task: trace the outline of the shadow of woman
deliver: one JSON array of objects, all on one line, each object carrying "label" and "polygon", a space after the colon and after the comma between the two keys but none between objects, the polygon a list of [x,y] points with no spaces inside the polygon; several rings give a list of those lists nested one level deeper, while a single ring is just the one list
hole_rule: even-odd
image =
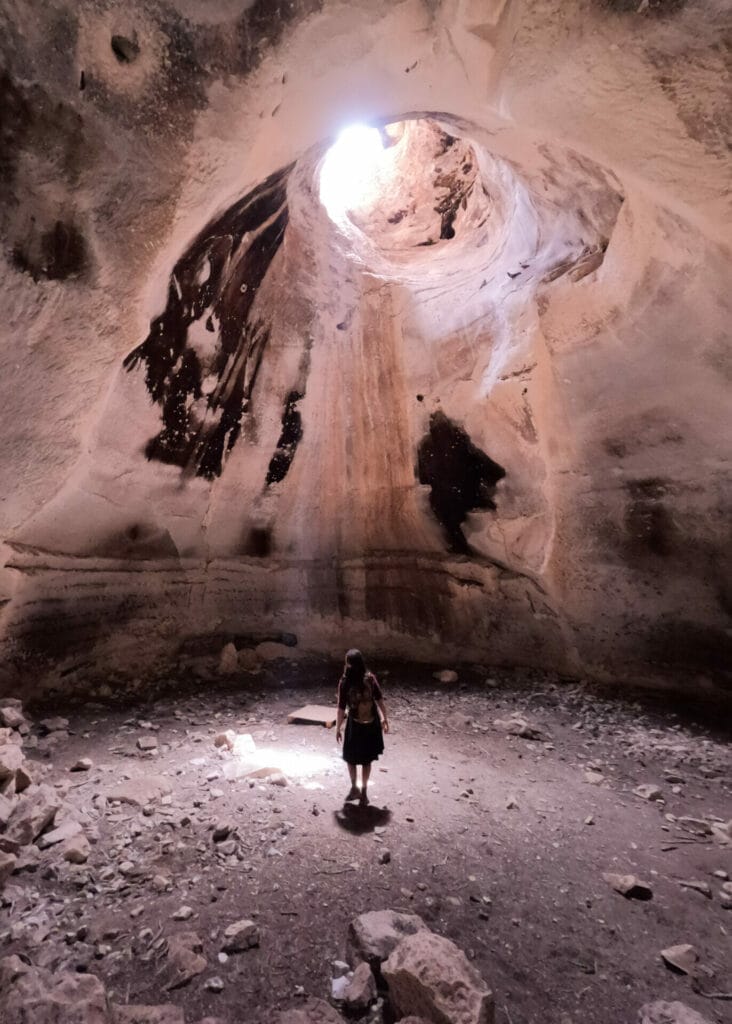
[{"label": "shadow of woman", "polygon": [[334,818],[338,826],[352,834],[359,835],[374,831],[375,827],[387,825],[391,818],[391,811],[386,808],[379,808],[372,805],[362,806],[355,804],[345,803],[342,808],[334,812]]}]

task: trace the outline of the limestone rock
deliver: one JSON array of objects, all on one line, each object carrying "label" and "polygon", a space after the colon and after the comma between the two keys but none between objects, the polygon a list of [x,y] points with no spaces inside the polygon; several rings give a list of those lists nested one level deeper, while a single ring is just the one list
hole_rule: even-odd
[{"label": "limestone rock", "polygon": [[633,789],[633,793],[641,798],[652,802],[662,800],[663,796],[661,789],[657,786],[652,784],[642,784]]},{"label": "limestone rock", "polygon": [[711,1024],[711,1022],[696,1011],[677,1001],[673,1002],[658,1001],[644,1005],[639,1012],[639,1024]]},{"label": "limestone rock", "polygon": [[8,879],[12,874],[15,869],[17,862],[16,856],[12,854],[0,851],[0,890],[3,888]]},{"label": "limestone rock", "polygon": [[349,926],[347,943],[350,962],[365,961],[375,966],[386,960],[400,942],[406,937],[421,931],[428,931],[426,923],[417,915],[402,913],[392,910],[369,911],[352,920]]},{"label": "limestone rock", "polygon": [[343,1000],[348,1010],[358,1013],[366,1010],[371,1003],[376,1000],[377,996],[376,982],[370,966],[367,962],[361,962],[356,968],[343,996]]},{"label": "limestone rock", "polygon": [[194,931],[187,931],[168,937],[168,961],[169,969],[166,974],[165,990],[169,991],[183,986],[206,969],[208,965],[206,959],[201,954],[203,946],[202,941]]},{"label": "limestone rock", "polygon": [[91,759],[87,757],[82,757],[75,762],[70,768],[69,771],[74,772],[85,772],[91,770],[93,763]]},{"label": "limestone rock", "polygon": [[47,784],[42,784],[38,786],[30,787],[16,805],[8,823],[7,837],[21,845],[31,844],[53,821],[61,805],[60,799],[55,789]]},{"label": "limestone rock", "polygon": [[546,741],[551,738],[549,732],[536,725],[530,723],[524,718],[519,716],[515,716],[508,719],[495,719],[493,723],[495,727],[512,735],[531,740]]},{"label": "limestone rock", "polygon": [[239,669],[239,658],[237,650],[233,643],[228,643],[222,648],[219,660],[218,670],[220,675],[230,675],[236,673]]},{"label": "limestone rock", "polygon": [[280,1012],[275,1019],[275,1024],[344,1024],[344,1018],[328,1003],[319,999],[309,998],[295,1008]]},{"label": "limestone rock", "polygon": [[0,783],[7,779],[14,778],[17,771],[24,764],[24,757],[22,749],[18,743],[8,742],[0,745]]},{"label": "limestone rock", "polygon": [[83,832],[82,826],[76,821],[72,820],[68,820],[59,826],[41,836],[38,841],[39,848],[44,849],[73,838]]},{"label": "limestone rock", "polygon": [[46,734],[61,731],[68,731],[69,722],[67,718],[59,716],[42,719],[39,724],[42,732]]},{"label": "limestone rock", "polygon": [[479,973],[470,964],[462,951],[449,940],[425,930],[403,939],[382,966],[383,976],[388,985],[390,998],[399,1014],[420,1016],[440,1024],[492,1024],[494,1017],[493,998],[492,993]]},{"label": "limestone rock", "polygon": [[156,737],[152,735],[146,735],[138,738],[136,744],[138,749],[144,752],[147,752],[157,750],[158,746],[158,742]]},{"label": "limestone rock", "polygon": [[62,971],[54,974],[42,968],[29,967],[16,957],[0,960],[0,1004],[4,1009],[3,1024],[109,1024],[110,1014],[104,986],[98,978],[90,974]]},{"label": "limestone rock", "polygon": [[224,930],[222,950],[227,953],[242,952],[259,945],[260,937],[258,926],[253,921],[244,919],[231,924]]},{"label": "limestone rock", "polygon": [[161,776],[148,775],[143,777],[139,777],[119,783],[111,788],[106,793],[106,801],[117,801],[130,804],[134,806],[143,807],[150,803],[158,800],[172,792],[172,787],[169,781]]},{"label": "limestone rock", "polygon": [[673,970],[680,973],[692,975],[696,975],[697,971],[696,967],[699,957],[695,948],[689,944],[679,944],[662,950],[660,955],[665,964]]},{"label": "limestone rock", "polygon": [[113,1004],[111,1008],[112,1012],[112,1024],[185,1024],[185,1018],[183,1010],[174,1004],[165,1004],[156,1006],[138,1005],[123,1005]]},{"label": "limestone rock", "polygon": [[16,800],[0,793],[0,830],[6,826],[9,820],[15,805]]},{"label": "limestone rock", "polygon": [[615,891],[630,899],[636,899],[645,901],[651,899],[653,894],[652,888],[648,883],[641,881],[635,876],[631,874],[626,875],[611,873],[603,873],[604,880],[610,884]]},{"label": "limestone rock", "polygon": [[17,729],[27,724],[22,708],[9,703],[7,699],[3,698],[0,708],[0,724],[8,728]]},{"label": "limestone rock", "polygon": [[441,683],[446,684],[453,684],[458,682],[458,674],[455,670],[444,670],[433,672],[433,678],[434,678]]},{"label": "limestone rock", "polygon": [[73,864],[85,864],[89,857],[91,852],[91,847],[89,841],[85,835],[78,834],[71,838],[65,841],[61,849],[62,857],[64,861]]}]

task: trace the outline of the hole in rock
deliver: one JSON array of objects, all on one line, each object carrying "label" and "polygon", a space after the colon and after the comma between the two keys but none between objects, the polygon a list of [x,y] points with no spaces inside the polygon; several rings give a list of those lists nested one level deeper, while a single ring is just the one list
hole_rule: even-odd
[{"label": "hole in rock", "polygon": [[116,34],[111,37],[111,48],[119,63],[125,64],[132,63],[138,58],[140,51],[140,46],[136,39],[131,39],[122,35]]}]

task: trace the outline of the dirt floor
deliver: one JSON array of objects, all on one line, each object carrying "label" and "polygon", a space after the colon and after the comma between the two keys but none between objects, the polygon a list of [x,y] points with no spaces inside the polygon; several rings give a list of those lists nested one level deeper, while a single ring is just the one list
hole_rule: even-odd
[{"label": "dirt floor", "polygon": [[[36,715],[64,714],[70,726],[23,747],[39,774],[63,788],[93,844],[87,865],[65,865],[52,849],[7,883],[0,920],[0,953],[25,952],[35,964],[98,973],[117,1002],[181,1004],[189,1022],[214,1013],[230,1023],[271,1021],[273,1009],[296,1005],[303,994],[329,998],[333,961],[344,956],[348,921],[366,910],[392,908],[413,912],[461,947],[495,992],[497,1024],[633,1024],[644,1002],[679,999],[714,1022],[732,1021],[732,1001],[704,996],[732,993],[732,915],[721,894],[725,871],[732,875],[732,847],[712,825],[732,819],[732,764],[721,714],[705,722],[663,709],[669,698],[643,704],[612,701],[580,686],[530,672],[461,672],[458,684],[439,684],[428,667],[373,665],[385,687],[392,728],[385,755],[374,767],[370,808],[342,804],[349,785],[333,728],[286,724],[286,715],[304,703],[332,703],[339,670],[334,664],[272,663],[263,674],[243,676],[225,688],[187,689],[130,707],[110,702],[32,710]],[[164,991],[174,977],[165,939],[191,929],[200,937],[207,966],[185,986]],[[237,777],[253,765],[213,743],[226,728],[252,735],[261,767],[278,767],[287,778]],[[143,808],[106,799],[120,781],[158,778],[172,786],[171,793]],[[241,918],[253,918],[261,932],[260,946],[220,959],[223,928]],[[672,972],[660,958],[661,949],[690,942],[698,953],[697,978]],[[625,899],[602,878],[604,872],[632,873],[652,886],[652,900]],[[493,723],[520,713],[540,738],[524,739]],[[662,803],[633,794],[639,783],[660,788]],[[81,756],[93,760],[90,772],[68,771]],[[153,753],[137,748],[153,735],[158,743]],[[680,882],[706,882],[710,896]],[[192,909],[187,921],[172,919],[182,906]],[[224,983],[219,993],[205,987],[214,976]]]}]

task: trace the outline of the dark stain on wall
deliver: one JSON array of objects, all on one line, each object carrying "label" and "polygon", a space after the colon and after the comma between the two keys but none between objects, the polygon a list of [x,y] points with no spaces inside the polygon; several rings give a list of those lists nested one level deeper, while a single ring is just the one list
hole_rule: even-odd
[{"label": "dark stain on wall", "polygon": [[88,266],[88,251],[85,237],[73,223],[65,223],[59,219],[51,229],[38,233],[33,227],[26,238],[21,242],[17,242],[13,248],[11,256],[13,264],[20,270],[31,274],[36,281],[42,278],[53,280],[63,280],[81,276]]},{"label": "dark stain on wall", "polygon": [[417,474],[421,483],[431,485],[430,506],[444,529],[452,551],[469,555],[472,551],[460,527],[471,510],[496,508],[494,498],[496,485],[506,474],[505,470],[485,453],[474,445],[465,431],[440,411],[431,415],[429,430],[418,446]]},{"label": "dark stain on wall", "polygon": [[630,496],[625,515],[625,525],[631,549],[641,554],[648,553],[660,556],[666,556],[672,553],[676,546],[676,530],[671,513],[662,500],[667,493],[667,483],[658,477],[627,482],[627,489]]},{"label": "dark stain on wall", "polygon": [[302,418],[297,406],[303,396],[299,391],[292,391],[288,396],[282,418],[282,431],[274,454],[270,462],[266,478],[266,485],[279,482],[284,479],[294,458],[299,443],[303,435]]},{"label": "dark stain on wall", "polygon": [[[152,323],[148,338],[123,361],[129,371],[144,363],[146,385],[152,400],[162,407],[162,430],[146,444],[145,455],[210,479],[221,474],[225,457],[239,438],[242,418],[248,407],[269,337],[269,325],[252,315],[252,307],[260,287],[283,240],[288,219],[286,189],[291,166],[273,174],[200,232],[175,266],[170,278],[166,308]],[[189,340],[189,329],[201,320],[212,342],[207,346]]]}]

